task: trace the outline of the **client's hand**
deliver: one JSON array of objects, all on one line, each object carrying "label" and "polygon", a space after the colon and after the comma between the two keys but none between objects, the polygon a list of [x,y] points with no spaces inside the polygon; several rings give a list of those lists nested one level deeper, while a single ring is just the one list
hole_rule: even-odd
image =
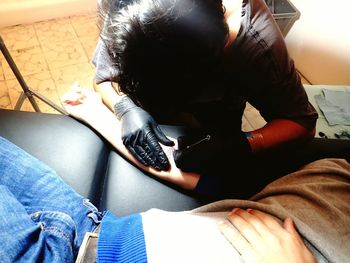
[{"label": "client's hand", "polygon": [[235,208],[227,217],[232,224],[238,231],[235,231],[227,221],[219,224],[220,231],[241,255],[243,261],[251,263],[255,262],[264,263],[270,263],[274,262],[283,263],[316,263],[315,258],[307,248],[294,226],[292,219],[290,218],[285,219],[282,225],[274,218],[270,215],[259,211],[250,209],[244,210]]}]

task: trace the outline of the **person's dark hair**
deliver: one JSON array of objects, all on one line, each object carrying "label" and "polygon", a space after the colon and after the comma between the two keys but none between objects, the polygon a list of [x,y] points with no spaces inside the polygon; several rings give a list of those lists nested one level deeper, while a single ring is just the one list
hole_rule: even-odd
[{"label": "person's dark hair", "polygon": [[150,104],[157,101],[156,96],[166,100],[166,96],[172,97],[183,90],[188,95],[195,92],[195,88],[209,73],[219,61],[228,37],[228,27],[224,18],[224,10],[221,0],[137,0],[129,4],[122,2],[116,2],[111,6],[102,8],[109,11],[104,20],[104,26],[101,32],[101,38],[105,43],[116,70],[116,74],[111,78],[118,83],[122,92],[137,100],[142,104]]}]

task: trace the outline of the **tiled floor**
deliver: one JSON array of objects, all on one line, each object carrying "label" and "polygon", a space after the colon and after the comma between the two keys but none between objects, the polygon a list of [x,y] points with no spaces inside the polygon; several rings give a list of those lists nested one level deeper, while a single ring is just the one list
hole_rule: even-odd
[{"label": "tiled floor", "polygon": [[[97,19],[95,14],[88,14],[86,15],[76,16],[39,22],[31,24],[14,26],[0,29],[0,33],[17,66],[29,87],[37,91],[51,100],[60,106],[60,99],[66,91],[70,89],[71,85],[75,82],[79,82],[82,87],[92,88],[92,83],[94,72],[94,68],[91,63],[91,59],[98,37]],[[6,61],[2,54],[0,54],[0,108],[14,109],[22,90]],[[243,130],[251,130],[263,126],[265,123],[256,110],[248,104],[243,120]],[[60,114],[56,110],[41,101],[37,99],[40,110],[44,112]],[[20,109],[26,111],[35,111],[27,99]]]},{"label": "tiled floor", "polygon": [[[92,84],[94,68],[91,62],[92,54],[98,38],[97,18],[95,14],[87,14],[83,15],[70,17],[39,22],[31,24],[14,26],[0,29],[0,33],[4,41],[6,46],[20,71],[29,87],[45,96],[60,106],[60,99],[76,80],[83,86],[92,89]],[[22,90],[18,82],[2,54],[0,52],[0,108],[12,109],[14,108]],[[38,99],[39,107],[43,112],[54,113],[59,113],[52,108]],[[34,111],[27,99],[20,109],[26,111]]]}]

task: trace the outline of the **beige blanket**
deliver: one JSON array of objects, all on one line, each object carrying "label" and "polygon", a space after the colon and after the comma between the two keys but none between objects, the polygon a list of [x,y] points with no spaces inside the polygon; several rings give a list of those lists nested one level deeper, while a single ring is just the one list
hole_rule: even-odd
[{"label": "beige blanket", "polygon": [[240,262],[239,254],[232,248],[217,230],[217,222],[224,220],[227,213],[234,207],[258,209],[273,215],[282,220],[288,216],[292,217],[306,244],[320,262],[337,262],[341,263],[350,262],[350,164],[340,159],[324,159],[308,164],[299,171],[281,178],[271,183],[260,192],[248,200],[225,200],[216,202],[191,211],[174,213],[157,210],[151,210],[142,214],[145,235],[147,255],[150,262]]}]

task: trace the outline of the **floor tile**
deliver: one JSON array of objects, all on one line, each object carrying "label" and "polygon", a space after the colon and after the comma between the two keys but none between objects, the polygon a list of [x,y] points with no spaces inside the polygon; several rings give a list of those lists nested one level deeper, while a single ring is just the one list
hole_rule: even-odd
[{"label": "floor tile", "polygon": [[34,23],[34,27],[39,40],[41,44],[45,44],[48,41],[52,42],[59,41],[74,39],[77,37],[74,30],[69,18],[60,18],[62,19],[57,19],[49,20],[41,22]]},{"label": "floor tile", "polygon": [[[92,84],[94,73],[94,67],[91,62],[92,57],[98,38],[98,33],[97,18],[95,14],[89,14],[58,19],[49,20],[26,25],[14,26],[0,29],[0,33],[16,64],[29,87],[48,98],[61,107],[60,97],[69,90],[73,83],[77,81],[83,86],[93,90]],[[7,63],[4,57],[0,53],[0,108],[13,108],[16,104],[21,93],[22,89]],[[51,113],[58,113],[50,106],[36,98],[41,111]],[[20,109],[27,111],[35,111],[27,98]]]},{"label": "floor tile", "polygon": [[[33,90],[38,92],[42,95],[46,97],[61,107],[59,97],[57,93],[56,87],[54,82],[49,71],[45,71],[47,72],[43,72],[27,76],[27,83],[29,87]],[[18,80],[6,80],[6,83],[9,89],[9,94],[12,105],[16,105],[21,93],[22,93],[22,89],[17,81]],[[37,104],[38,102],[39,107],[42,112],[55,113],[59,113],[45,103],[40,100],[36,98]],[[27,98],[21,108],[22,111],[34,111],[34,110]]]},{"label": "floor tile", "polygon": [[99,32],[99,29],[97,23],[97,14],[93,13],[91,14],[70,17],[70,20],[73,27],[78,37],[97,36],[98,36]]},{"label": "floor tile", "polygon": [[3,68],[2,63],[3,65],[3,61],[4,57],[3,59],[2,54],[0,54],[0,81],[6,80],[5,79],[3,71]]},{"label": "floor tile", "polygon": [[40,44],[37,38],[36,33],[32,24],[28,24],[30,25],[20,25],[8,27],[0,29],[0,33],[8,50],[14,50],[23,49],[31,47],[36,47],[40,45]]},{"label": "floor tile", "polygon": [[42,46],[44,54],[50,70],[58,69],[66,66],[78,64],[88,62],[88,59],[82,46],[78,39],[70,39],[72,40],[56,41],[49,41],[45,42]]},{"label": "floor tile", "polygon": [[[10,54],[20,72],[23,77],[48,70],[48,67],[41,48],[37,46],[38,47],[33,47],[10,51]],[[1,58],[1,62],[5,79],[15,79],[15,76],[5,58]]]},{"label": "floor tile", "polygon": [[94,36],[90,37],[80,37],[79,39],[84,49],[85,53],[86,54],[89,61],[91,61],[98,41],[98,36]]},{"label": "floor tile", "polygon": [[87,63],[82,63],[84,64],[79,64],[65,67],[57,70],[51,71],[52,76],[57,88],[58,94],[61,98],[67,91],[69,91],[72,86],[75,82],[78,82],[80,86],[88,89],[93,90],[93,83],[94,71],[91,66],[91,65]]},{"label": "floor tile", "polygon": [[0,79],[0,108],[5,109],[11,109],[13,108],[12,105],[9,94],[7,86],[5,81],[1,81]]}]

